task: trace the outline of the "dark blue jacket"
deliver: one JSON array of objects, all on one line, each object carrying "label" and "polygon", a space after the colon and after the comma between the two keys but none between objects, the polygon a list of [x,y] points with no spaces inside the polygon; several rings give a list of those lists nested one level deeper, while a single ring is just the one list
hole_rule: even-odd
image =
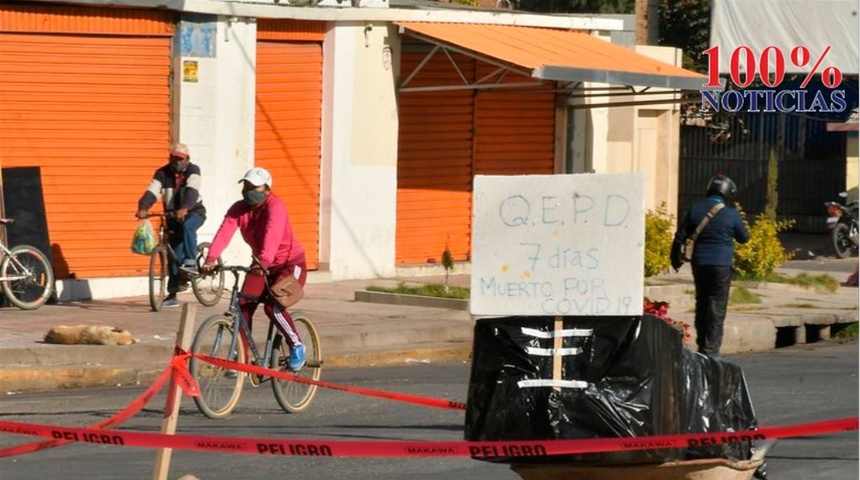
[{"label": "dark blue jacket", "polygon": [[[703,230],[696,241],[692,261],[693,265],[718,266],[732,266],[734,253],[734,241],[745,244],[750,238],[750,234],[737,210],[731,206],[726,206],[717,213]],[[673,264],[679,264],[680,247],[689,235],[693,233],[701,221],[715,204],[723,201],[721,196],[711,196],[693,205],[683,218],[675,235],[671,252]]]}]

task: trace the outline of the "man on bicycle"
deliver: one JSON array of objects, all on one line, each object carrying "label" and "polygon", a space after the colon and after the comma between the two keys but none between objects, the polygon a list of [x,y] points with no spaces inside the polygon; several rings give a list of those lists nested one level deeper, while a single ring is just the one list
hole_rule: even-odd
[{"label": "man on bicycle", "polygon": [[249,170],[239,182],[243,184],[243,200],[238,201],[230,207],[213,240],[204,264],[201,268],[201,274],[208,275],[214,272],[217,259],[228,245],[236,230],[240,230],[243,239],[251,248],[256,263],[244,280],[239,301],[239,307],[250,328],[253,315],[259,303],[264,303],[264,312],[284,336],[290,347],[289,368],[295,372],[305,365],[305,348],[299,336],[290,313],[273,298],[267,287],[292,274],[303,287],[307,278],[305,251],[293,232],[286,206],[282,200],[271,192],[272,176],[266,169],[256,167]]},{"label": "man on bicycle", "polygon": [[[167,217],[169,236],[169,242],[184,270],[191,273],[196,272],[197,243],[197,231],[205,220],[205,210],[200,193],[202,180],[200,167],[190,161],[189,149],[185,144],[177,143],[171,148],[168,163],[156,170],[150,185],[139,200],[136,217],[140,219],[147,218],[148,211],[161,196],[165,212],[173,212]],[[168,294],[163,303],[164,307],[178,306],[176,293],[188,289],[188,281],[180,275],[180,266],[173,262],[169,262],[169,276],[167,288]]]}]

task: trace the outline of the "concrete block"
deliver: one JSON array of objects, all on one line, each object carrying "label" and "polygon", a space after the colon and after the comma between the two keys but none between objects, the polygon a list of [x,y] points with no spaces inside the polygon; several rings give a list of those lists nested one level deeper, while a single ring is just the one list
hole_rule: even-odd
[{"label": "concrete block", "polygon": [[727,318],[724,328],[724,336],[721,353],[726,354],[739,353],[753,351],[767,351],[773,349],[776,344],[776,327],[771,319],[749,316]]}]

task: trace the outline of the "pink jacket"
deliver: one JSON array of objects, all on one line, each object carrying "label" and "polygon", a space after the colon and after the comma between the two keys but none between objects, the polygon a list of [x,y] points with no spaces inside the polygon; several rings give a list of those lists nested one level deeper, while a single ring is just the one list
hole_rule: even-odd
[{"label": "pink jacket", "polygon": [[251,247],[253,255],[260,260],[264,268],[277,266],[302,264],[305,260],[305,251],[293,233],[286,207],[282,200],[270,193],[259,208],[252,210],[242,199],[230,207],[212,242],[206,261],[208,263],[214,263],[228,245],[238,227],[244,240]]}]

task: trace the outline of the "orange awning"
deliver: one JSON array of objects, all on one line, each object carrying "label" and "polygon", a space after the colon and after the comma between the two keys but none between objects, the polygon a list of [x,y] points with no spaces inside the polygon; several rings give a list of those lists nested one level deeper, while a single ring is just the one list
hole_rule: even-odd
[{"label": "orange awning", "polygon": [[707,80],[706,76],[641,55],[626,47],[607,42],[583,32],[531,27],[498,25],[408,22],[395,22],[401,27],[408,29],[416,36],[432,43],[458,47],[531,71],[531,77],[542,80],[569,82],[594,82],[630,86],[640,86],[699,91]]}]

